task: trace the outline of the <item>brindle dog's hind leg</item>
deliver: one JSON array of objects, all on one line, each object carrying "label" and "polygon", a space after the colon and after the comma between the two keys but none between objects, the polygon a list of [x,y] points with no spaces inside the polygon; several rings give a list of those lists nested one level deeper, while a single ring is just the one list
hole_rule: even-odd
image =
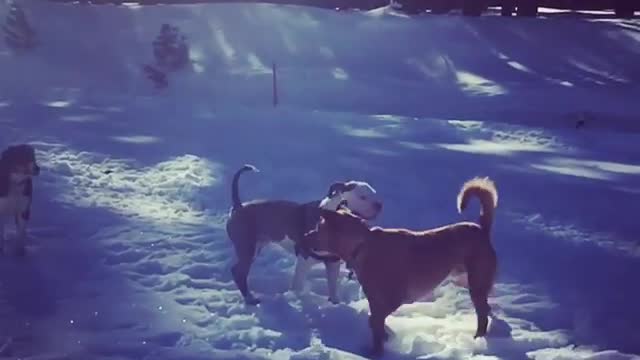
[{"label": "brindle dog's hind leg", "polygon": [[236,262],[231,268],[233,279],[237,287],[240,291],[246,304],[251,305],[255,305],[259,304],[260,300],[252,295],[248,287],[248,277],[251,265],[256,255],[256,246],[257,239],[251,231],[247,231],[245,227],[239,228],[228,225],[227,232],[235,248],[237,258]]},{"label": "brindle dog's hind leg", "polygon": [[26,253],[26,221],[21,214],[16,215],[15,219],[17,231],[16,250],[16,254],[19,256],[24,256]]},{"label": "brindle dog's hind leg", "polygon": [[255,305],[259,304],[260,300],[253,295],[248,288],[248,277],[251,265],[253,261],[253,257],[249,257],[241,255],[239,255],[236,263],[232,266],[231,270],[233,278],[245,301],[249,305]]},{"label": "brindle dog's hind leg", "polygon": [[0,217],[0,254],[4,254],[5,238],[4,219],[1,217]]}]

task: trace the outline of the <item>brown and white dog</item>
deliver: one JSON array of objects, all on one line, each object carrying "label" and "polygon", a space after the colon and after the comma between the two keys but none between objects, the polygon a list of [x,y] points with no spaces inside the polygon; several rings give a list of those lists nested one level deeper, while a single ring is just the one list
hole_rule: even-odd
[{"label": "brown and white dog", "polygon": [[387,337],[385,330],[385,319],[402,305],[417,301],[429,293],[451,274],[461,270],[467,273],[469,290],[477,317],[477,329],[474,337],[482,337],[487,333],[489,310],[488,297],[493,285],[496,272],[497,260],[490,236],[498,195],[493,182],[487,178],[474,178],[464,184],[458,196],[458,210],[462,213],[471,198],[476,197],[481,201],[482,209],[478,222],[461,222],[423,231],[412,231],[404,229],[369,228],[363,220],[346,209],[335,211],[321,210],[319,226],[307,235],[316,237],[321,249],[327,249],[346,261],[355,273],[368,300],[370,311],[369,323],[373,337],[373,355],[380,355],[383,350],[383,343]]},{"label": "brown and white dog", "polygon": [[30,218],[30,213],[33,191],[32,177],[39,175],[40,169],[36,162],[35,151],[32,146],[25,144],[10,146],[1,153],[0,158],[0,252],[4,252],[5,238],[5,233],[4,229],[5,221],[9,218],[15,221],[17,229],[17,244],[16,251],[18,255],[25,255],[25,249],[26,227],[27,222]]},{"label": "brown and white dog", "polygon": [[[318,222],[321,208],[336,210],[341,203],[364,219],[374,219],[382,210],[382,203],[377,200],[376,192],[368,183],[359,181],[339,182],[332,184],[325,199],[303,203],[284,200],[261,200],[242,203],[239,197],[238,183],[240,175],[247,171],[258,171],[254,166],[246,165],[235,173],[232,184],[232,199],[233,205],[226,226],[228,236],[233,244],[237,259],[231,270],[234,281],[247,304],[255,305],[260,302],[249,290],[247,280],[250,268],[257,254],[266,243],[275,241],[298,256],[291,288],[295,291],[302,290],[304,278],[307,270],[321,258],[312,259],[306,250],[308,241],[305,237],[306,233],[315,228]],[[334,261],[325,261],[330,301],[336,303],[340,264],[334,257]]]}]

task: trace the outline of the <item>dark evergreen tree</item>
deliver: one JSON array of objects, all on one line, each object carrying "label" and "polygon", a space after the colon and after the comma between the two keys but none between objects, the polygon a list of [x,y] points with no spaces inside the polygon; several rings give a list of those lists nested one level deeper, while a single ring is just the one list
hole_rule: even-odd
[{"label": "dark evergreen tree", "polygon": [[2,27],[6,44],[15,51],[25,51],[34,48],[36,45],[36,35],[34,30],[28,21],[22,8],[14,1],[9,4],[9,12]]},{"label": "dark evergreen tree", "polygon": [[189,47],[185,36],[181,34],[178,27],[167,24],[162,24],[160,32],[153,44],[153,53],[158,67],[166,71],[175,71],[186,67],[189,63]]}]

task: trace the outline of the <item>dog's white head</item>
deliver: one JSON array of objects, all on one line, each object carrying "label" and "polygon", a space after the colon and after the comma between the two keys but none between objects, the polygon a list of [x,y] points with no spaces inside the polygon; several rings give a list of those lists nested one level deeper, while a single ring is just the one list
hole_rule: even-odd
[{"label": "dog's white head", "polygon": [[336,182],[330,186],[327,196],[320,202],[320,208],[335,211],[342,205],[346,206],[350,211],[362,218],[368,220],[373,220],[378,216],[382,209],[382,203],[378,198],[377,194],[374,188],[366,182],[360,181],[349,181],[347,182]]}]

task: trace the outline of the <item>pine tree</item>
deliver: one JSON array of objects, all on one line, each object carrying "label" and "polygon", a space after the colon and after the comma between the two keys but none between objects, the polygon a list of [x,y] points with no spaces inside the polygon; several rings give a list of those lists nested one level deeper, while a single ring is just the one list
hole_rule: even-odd
[{"label": "pine tree", "polygon": [[175,71],[183,68],[187,66],[189,62],[189,47],[185,36],[181,34],[179,28],[168,24],[162,24],[160,32],[153,44],[153,51],[157,66],[162,69],[168,71]]},{"label": "pine tree", "polygon": [[34,30],[29,23],[23,10],[15,1],[9,4],[9,12],[2,27],[6,44],[11,48],[17,51],[25,51],[34,48],[36,45],[36,35]]}]

